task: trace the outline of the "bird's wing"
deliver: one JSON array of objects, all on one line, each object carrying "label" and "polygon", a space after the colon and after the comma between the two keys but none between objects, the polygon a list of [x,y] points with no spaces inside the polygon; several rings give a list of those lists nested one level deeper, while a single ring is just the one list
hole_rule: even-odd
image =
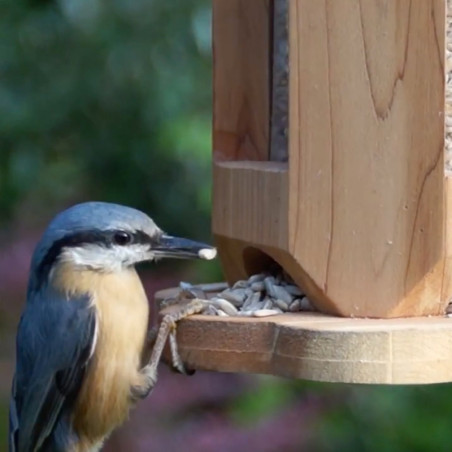
[{"label": "bird's wing", "polygon": [[71,408],[80,388],[87,365],[94,351],[96,331],[96,315],[88,297],[80,297],[67,300],[58,294],[45,292],[28,304],[20,322],[17,337],[17,359],[10,406],[10,451],[15,452],[40,451],[47,438],[51,435],[57,423],[67,410]]}]

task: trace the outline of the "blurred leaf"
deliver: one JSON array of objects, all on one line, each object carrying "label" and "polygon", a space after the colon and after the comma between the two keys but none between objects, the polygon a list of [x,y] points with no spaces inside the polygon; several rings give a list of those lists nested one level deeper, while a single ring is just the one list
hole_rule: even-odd
[{"label": "blurred leaf", "polygon": [[0,7],[0,73],[2,80],[0,91],[0,144],[2,155],[0,162],[0,217],[3,222],[13,219],[17,214],[40,212],[41,216],[52,215],[56,205],[62,207],[81,200],[98,199],[129,204],[147,211],[168,230],[205,239],[209,238],[211,91],[210,87],[209,19],[210,3],[206,0],[173,0],[165,2],[116,0],[107,4],[98,0],[61,0],[42,4],[40,8],[30,7],[31,3],[1,0]]},{"label": "blurred leaf", "polygon": [[350,386],[346,387],[342,385],[336,388],[343,396],[340,402],[324,411],[324,415],[318,418],[314,436],[312,440],[312,450],[330,452],[341,450],[359,450],[365,452],[411,452],[450,451],[450,418],[449,413],[452,400],[452,387],[448,385],[416,386]]},{"label": "blurred leaf", "polygon": [[290,401],[293,391],[289,381],[284,381],[280,379],[272,377],[260,376],[258,380],[258,384],[254,391],[246,393],[235,399],[229,410],[230,415],[237,424],[242,426],[247,425],[252,425],[257,423],[262,419],[277,411],[286,405]]}]

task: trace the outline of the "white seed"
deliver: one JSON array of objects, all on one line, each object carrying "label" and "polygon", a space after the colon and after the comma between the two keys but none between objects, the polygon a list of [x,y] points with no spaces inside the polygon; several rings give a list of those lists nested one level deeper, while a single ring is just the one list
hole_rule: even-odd
[{"label": "white seed", "polygon": [[265,278],[264,281],[265,288],[267,292],[270,296],[273,296],[273,288],[276,284],[276,281],[274,277],[270,276],[269,276]]},{"label": "white seed", "polygon": [[181,281],[179,284],[180,289],[185,290],[190,290],[193,286],[192,284],[187,282]]},{"label": "white seed", "polygon": [[229,317],[229,315],[225,312],[221,310],[218,310],[217,313],[218,316],[223,317]]},{"label": "white seed", "polygon": [[248,284],[251,285],[256,282],[259,282],[264,280],[265,276],[265,274],[261,273],[260,274],[256,274],[251,276],[248,280]]},{"label": "white seed", "polygon": [[203,290],[205,292],[220,292],[225,290],[229,287],[226,283],[222,282],[220,283],[211,283],[201,284],[193,286],[195,288]]},{"label": "white seed", "polygon": [[268,297],[267,297],[263,300],[262,305],[262,309],[272,309],[274,305],[273,301]]},{"label": "white seed", "polygon": [[285,302],[285,301],[278,298],[277,297],[274,301],[274,305],[283,311],[288,311],[289,307],[288,303]]},{"label": "white seed", "polygon": [[198,286],[194,286],[189,283],[185,282],[180,282],[179,286],[181,290],[180,289],[179,297],[182,298],[187,298],[191,299],[195,298],[206,299],[206,295],[204,291]]},{"label": "white seed", "polygon": [[263,291],[265,289],[265,285],[264,285],[263,281],[258,281],[253,283],[252,283],[250,287],[252,291]]},{"label": "white seed", "polygon": [[292,301],[293,300],[293,296],[288,293],[283,286],[273,286],[272,291],[273,289],[273,294],[272,296],[276,299],[282,300],[285,304],[289,305]]},{"label": "white seed", "polygon": [[289,285],[284,286],[284,289],[290,294],[294,296],[299,297],[303,295],[303,294],[299,287],[295,286],[297,285],[287,284]]},{"label": "white seed", "polygon": [[239,290],[237,290],[233,291],[229,289],[225,291],[224,291],[219,294],[219,298],[220,297],[227,300],[233,304],[234,306],[238,307],[242,306],[245,300],[246,294],[245,296],[245,292],[243,289],[239,289],[244,291],[243,292],[239,292]]},{"label": "white seed", "polygon": [[258,310],[252,311],[252,316],[255,317],[264,317],[277,315],[281,313],[281,311],[274,309],[260,309]]},{"label": "white seed", "polygon": [[252,316],[254,311],[246,310],[248,311],[241,310],[238,312],[238,316],[245,317],[250,317]]},{"label": "white seed", "polygon": [[312,304],[308,298],[307,297],[303,297],[300,301],[300,309],[303,311],[313,311],[315,310]]},{"label": "white seed", "polygon": [[260,308],[260,302],[261,294],[260,292],[256,292],[250,297],[246,300],[242,308],[244,310],[254,310]]},{"label": "white seed", "polygon": [[[202,314],[222,316],[250,316],[261,317],[279,314],[285,312],[312,311],[315,309],[310,301],[295,284],[287,274],[281,273],[275,276],[270,276],[262,273],[251,276],[247,281],[239,280],[230,289],[223,283],[193,285],[185,282],[180,282],[180,292],[174,297],[161,303],[161,306],[186,302],[195,299],[204,304],[202,308]],[[447,314],[452,315],[452,303],[447,309]],[[206,291],[212,298],[207,298]]]},{"label": "white seed", "polygon": [[289,311],[292,312],[297,312],[301,310],[300,301],[300,299],[295,299],[289,306]]},{"label": "white seed", "polygon": [[234,284],[232,288],[235,289],[241,288],[245,288],[248,287],[248,282],[244,280],[240,280],[235,283]]},{"label": "white seed", "polygon": [[236,289],[232,289],[231,292],[238,299],[242,300],[243,303],[247,297],[247,289],[242,288],[238,288]]},{"label": "white seed", "polygon": [[223,298],[215,297],[210,300],[213,305],[218,309],[223,311],[227,314],[231,316],[233,316],[237,315],[238,311],[234,305],[230,302]]}]

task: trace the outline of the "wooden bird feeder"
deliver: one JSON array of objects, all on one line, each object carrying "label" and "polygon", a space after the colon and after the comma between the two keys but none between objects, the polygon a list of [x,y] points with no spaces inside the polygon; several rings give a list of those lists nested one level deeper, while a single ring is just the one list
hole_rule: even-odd
[{"label": "wooden bird feeder", "polygon": [[445,35],[446,0],[331,0],[213,0],[214,105],[213,140],[213,230],[224,272],[229,283],[261,271],[275,260],[309,296],[320,313],[290,314],[260,319],[196,316],[181,322],[178,333],[179,350],[188,367],[220,371],[257,372],[316,380],[367,383],[427,383],[452,381],[452,320],[443,315],[452,296],[452,185],[444,170]]}]

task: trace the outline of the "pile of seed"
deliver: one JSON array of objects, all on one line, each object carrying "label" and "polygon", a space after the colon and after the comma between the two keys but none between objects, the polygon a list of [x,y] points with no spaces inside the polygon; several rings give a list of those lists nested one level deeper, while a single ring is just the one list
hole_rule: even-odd
[{"label": "pile of seed", "polygon": [[[210,285],[193,285],[184,282],[180,283],[180,290],[176,298],[172,300],[165,300],[164,305],[173,304],[181,300],[201,300],[205,302],[202,310],[202,314],[224,316],[241,316],[264,317],[288,312],[311,311],[315,310],[309,299],[303,293],[286,275],[282,274],[275,276],[262,273],[251,276],[248,280],[239,280],[231,288],[224,284]],[[212,296],[208,294],[217,289],[217,294]]]},{"label": "pile of seed", "polygon": [[445,117],[445,170],[452,173],[452,0],[447,0],[447,13],[446,44],[446,72]]}]

